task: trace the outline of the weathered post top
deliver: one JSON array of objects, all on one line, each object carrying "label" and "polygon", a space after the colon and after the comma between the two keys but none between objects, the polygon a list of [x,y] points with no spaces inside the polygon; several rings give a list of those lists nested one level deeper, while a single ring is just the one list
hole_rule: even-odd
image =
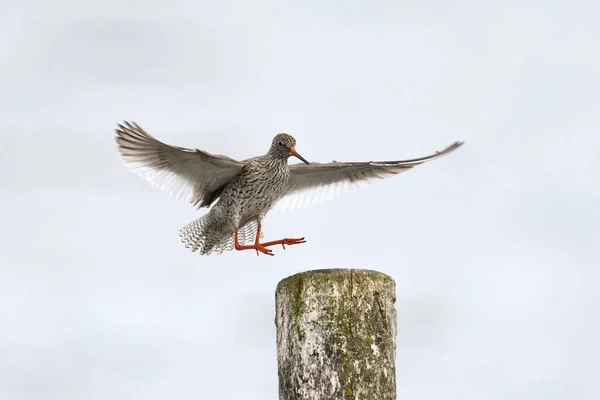
[{"label": "weathered post top", "polygon": [[396,400],[395,367],[396,330],[395,283],[391,277],[377,271],[349,269],[329,269],[303,272],[284,279],[278,284],[276,291],[276,311],[279,400],[363,400]]}]

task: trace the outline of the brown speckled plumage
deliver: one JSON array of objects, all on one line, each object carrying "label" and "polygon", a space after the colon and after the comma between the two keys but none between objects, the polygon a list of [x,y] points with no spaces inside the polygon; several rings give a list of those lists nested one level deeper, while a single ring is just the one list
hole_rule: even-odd
[{"label": "brown speckled plumage", "polygon": [[[230,181],[224,189],[216,203],[207,214],[199,219],[203,225],[203,229],[197,229],[194,235],[184,228],[180,232],[183,242],[190,242],[192,250],[198,249],[201,254],[208,254],[213,251],[220,252],[234,248],[233,234],[236,227],[240,227],[240,244],[248,243],[254,238],[258,225],[261,224],[266,214],[283,194],[290,175],[287,157],[278,155],[272,148],[266,155],[257,157],[247,160],[239,172]],[[274,143],[284,136],[294,146],[295,142],[291,136],[280,134],[274,139]]]},{"label": "brown speckled plumage", "polygon": [[[181,241],[189,248],[202,254],[220,253],[233,249],[252,249],[271,255],[271,250],[264,248],[278,244],[286,245],[304,243],[303,239],[286,239],[260,244],[257,237],[254,245],[247,245],[257,236],[262,237],[260,230],[264,216],[284,197],[285,205],[294,207],[317,203],[345,192],[363,182],[396,174],[417,165],[449,153],[460,146],[463,142],[457,142],[440,152],[423,158],[399,161],[310,164],[295,151],[296,140],[288,134],[280,133],[273,138],[269,150],[265,155],[239,161],[220,155],[211,154],[205,151],[188,149],[164,144],[147,133],[135,123],[126,122],[118,126],[116,139],[123,161],[135,172],[147,179],[151,184],[172,195],[200,207],[211,207],[208,213],[180,229]],[[296,156],[306,164],[288,165],[289,156]],[[299,194],[308,194],[297,201]],[[235,237],[236,228],[238,236],[236,246]]]}]

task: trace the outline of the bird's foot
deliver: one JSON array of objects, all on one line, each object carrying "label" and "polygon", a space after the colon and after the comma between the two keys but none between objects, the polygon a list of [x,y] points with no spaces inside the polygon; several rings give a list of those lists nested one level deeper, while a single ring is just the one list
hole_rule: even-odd
[{"label": "bird's foot", "polygon": [[259,252],[272,256],[274,255],[272,251],[273,250],[267,249],[264,245],[264,244],[257,243],[250,245],[240,245],[236,243],[235,248],[237,250],[256,250],[257,256],[259,255]]},{"label": "bird's foot", "polygon": [[265,247],[267,247],[281,244],[284,249],[285,249],[285,245],[293,245],[297,244],[306,243],[303,236],[302,238],[286,238],[279,240],[263,243],[259,244]]}]

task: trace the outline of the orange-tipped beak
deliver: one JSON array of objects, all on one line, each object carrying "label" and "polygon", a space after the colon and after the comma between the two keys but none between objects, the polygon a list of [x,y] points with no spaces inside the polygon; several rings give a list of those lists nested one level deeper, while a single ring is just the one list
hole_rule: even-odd
[{"label": "orange-tipped beak", "polygon": [[300,155],[295,149],[296,148],[292,148],[290,151],[290,155],[296,157],[302,161],[306,164],[309,165],[309,162]]}]

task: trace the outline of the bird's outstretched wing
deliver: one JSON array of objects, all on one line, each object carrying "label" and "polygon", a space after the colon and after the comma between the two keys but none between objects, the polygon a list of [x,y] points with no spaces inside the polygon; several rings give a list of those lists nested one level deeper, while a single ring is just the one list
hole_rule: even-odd
[{"label": "bird's outstretched wing", "polygon": [[211,154],[202,150],[182,148],[165,144],[154,138],[134,122],[123,122],[116,130],[116,140],[123,162],[134,172],[142,176],[154,186],[180,200],[189,202],[198,207],[208,206],[218,198],[226,184],[242,169],[243,163],[225,156]]},{"label": "bird's outstretched wing", "polygon": [[339,162],[325,163],[295,164],[290,166],[291,176],[286,193],[276,205],[275,209],[282,210],[290,210],[320,203],[338,196],[350,190],[354,189],[375,178],[381,179],[407,170],[415,166],[440,157],[449,153],[461,146],[465,142],[456,142],[443,150],[428,156],[409,160],[387,161],[355,162]]}]

